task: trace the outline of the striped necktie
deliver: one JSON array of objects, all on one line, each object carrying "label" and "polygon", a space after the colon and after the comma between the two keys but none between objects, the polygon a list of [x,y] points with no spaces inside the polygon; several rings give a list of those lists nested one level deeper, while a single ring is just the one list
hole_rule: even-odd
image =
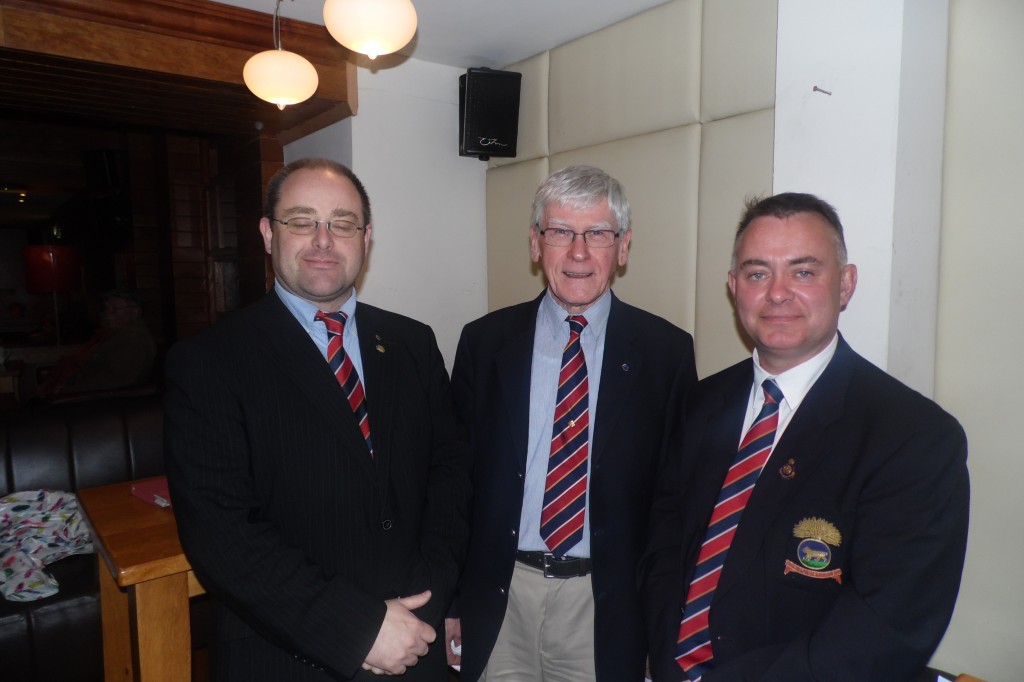
[{"label": "striped necktie", "polygon": [[588,382],[586,363],[579,337],[588,322],[583,316],[571,315],[566,318],[570,327],[569,339],[563,351],[554,415],[553,430],[541,517],[540,534],[553,554],[560,557],[568,550],[582,540],[586,504],[589,410]]},{"label": "striped necktie", "polygon": [[709,614],[714,592],[719,581],[726,557],[744,509],[772,449],[778,424],[779,405],[784,396],[773,379],[766,379],[762,385],[765,401],[759,414],[742,439],[733,463],[725,478],[707,528],[697,560],[694,575],[689,586],[677,640],[676,659],[692,682],[697,682],[703,675],[714,667],[709,625]]},{"label": "striped necktie", "polygon": [[353,363],[343,346],[344,327],[348,316],[344,312],[328,313],[318,310],[315,319],[324,322],[328,333],[327,359],[357,418],[359,427],[372,457],[374,453],[371,437],[364,389]]}]

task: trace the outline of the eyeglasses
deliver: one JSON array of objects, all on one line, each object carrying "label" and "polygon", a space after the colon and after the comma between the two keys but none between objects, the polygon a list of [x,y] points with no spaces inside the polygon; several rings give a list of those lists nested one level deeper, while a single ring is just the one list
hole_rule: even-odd
[{"label": "eyeglasses", "polygon": [[563,228],[547,228],[538,230],[546,245],[556,247],[566,247],[571,245],[577,236],[581,236],[588,247],[605,248],[613,246],[620,235],[618,231],[607,229],[592,229],[579,232]]},{"label": "eyeglasses", "polygon": [[298,235],[310,235],[316,232],[320,224],[325,224],[332,235],[341,238],[351,238],[364,228],[356,225],[350,221],[341,219],[323,220],[317,220],[306,217],[294,217],[287,220],[272,219],[283,225],[292,233]]}]

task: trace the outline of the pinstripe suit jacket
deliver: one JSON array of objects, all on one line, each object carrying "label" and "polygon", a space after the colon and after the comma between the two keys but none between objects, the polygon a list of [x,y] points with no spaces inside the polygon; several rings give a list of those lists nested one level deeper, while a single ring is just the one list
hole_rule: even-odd
[{"label": "pinstripe suit jacket", "polygon": [[445,680],[442,620],[456,580],[467,537],[468,451],[457,439],[450,404],[448,378],[431,330],[425,324],[360,303],[356,311],[376,459],[371,459],[349,404],[320,352],[273,291],[266,298],[173,347],[167,359],[166,433],[167,472],[183,547],[197,575],[214,600],[216,622],[214,668],[217,679],[260,680],[324,680],[323,670],[336,679],[375,678],[359,669],[383,622],[386,599],[432,589],[432,600],[416,614],[439,630],[437,642],[406,679]]}]

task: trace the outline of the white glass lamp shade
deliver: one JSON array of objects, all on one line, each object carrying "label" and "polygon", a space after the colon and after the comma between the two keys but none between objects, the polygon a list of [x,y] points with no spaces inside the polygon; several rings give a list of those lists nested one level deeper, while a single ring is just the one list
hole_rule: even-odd
[{"label": "white glass lamp shade", "polygon": [[395,52],[407,44],[415,33],[417,25],[417,15],[411,0],[326,0],[323,11],[325,25],[333,38],[349,49],[367,55],[372,59],[379,55]]},{"label": "white glass lamp shade", "polygon": [[318,86],[318,75],[313,65],[301,55],[284,50],[276,49],[265,51],[252,56],[246,63],[243,69],[243,79],[247,87],[259,98],[278,105],[280,109],[309,99],[315,92]]}]

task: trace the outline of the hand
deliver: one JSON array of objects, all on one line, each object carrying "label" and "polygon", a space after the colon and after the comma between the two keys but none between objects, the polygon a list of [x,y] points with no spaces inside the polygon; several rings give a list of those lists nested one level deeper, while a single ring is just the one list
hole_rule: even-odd
[{"label": "hand", "polygon": [[382,624],[375,641],[363,664],[362,668],[379,675],[399,675],[404,673],[408,667],[416,665],[420,657],[427,653],[429,644],[436,640],[436,634],[433,628],[420,620],[411,611],[427,604],[431,596],[430,590],[415,595],[386,601],[387,610]]},{"label": "hand", "polygon": [[461,665],[461,649],[462,645],[461,630],[461,620],[457,618],[445,618],[445,648],[448,665]]}]

